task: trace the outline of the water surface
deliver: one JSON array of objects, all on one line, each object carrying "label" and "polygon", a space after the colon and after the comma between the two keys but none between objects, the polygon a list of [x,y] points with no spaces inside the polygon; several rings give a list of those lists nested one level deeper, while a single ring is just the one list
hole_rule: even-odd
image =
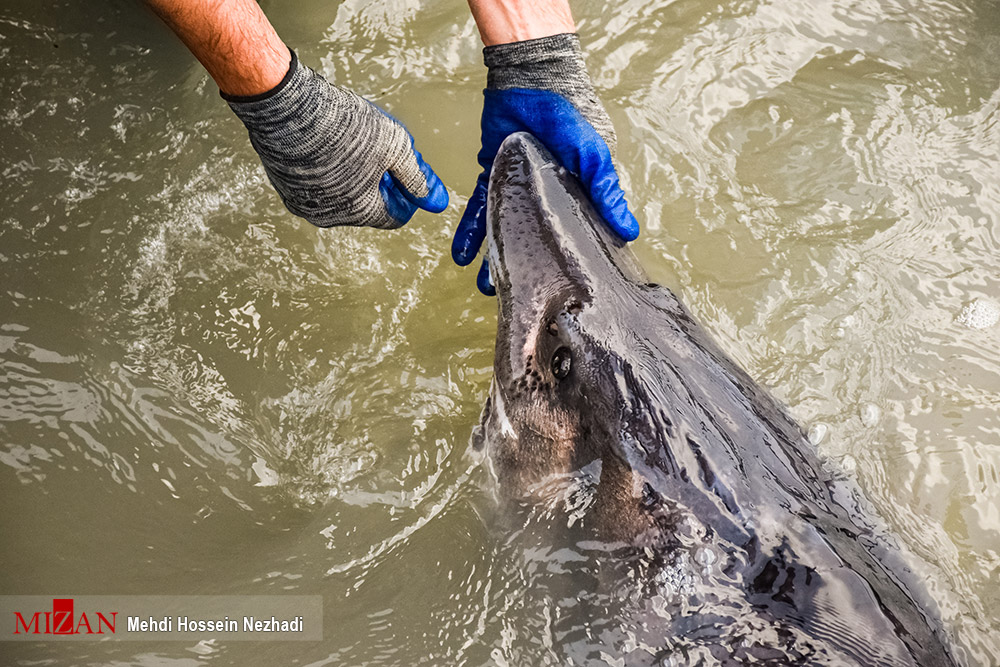
[{"label": "water surface", "polygon": [[[493,513],[486,474],[466,450],[491,376],[495,302],[474,292],[474,270],[452,265],[449,240],[475,177],[483,69],[476,30],[461,2],[263,2],[264,9],[304,62],[378,102],[404,120],[452,193],[453,206],[441,217],[421,213],[402,231],[317,230],[287,214],[269,187],[239,123],[184,48],[138,4],[5,1],[0,9],[0,498],[0,592],[14,594],[321,594],[326,608],[321,644],[8,644],[2,651],[14,664],[256,665],[612,664],[650,640],[615,610],[629,603],[629,591],[595,588],[597,555]],[[831,462],[854,476],[913,555],[968,665],[1000,664],[1000,325],[961,313],[986,313],[1000,301],[1000,10],[996,2],[626,0],[574,5],[592,76],[618,130],[620,172],[644,232],[635,249],[654,278],[674,288],[729,353],[789,405]]]}]

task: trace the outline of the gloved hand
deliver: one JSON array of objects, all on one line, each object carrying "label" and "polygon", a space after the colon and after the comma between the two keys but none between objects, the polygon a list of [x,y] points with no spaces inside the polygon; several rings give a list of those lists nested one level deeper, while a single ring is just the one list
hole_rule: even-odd
[{"label": "gloved hand", "polygon": [[[543,38],[485,47],[484,60],[489,72],[481,123],[482,146],[477,159],[483,169],[453,239],[452,254],[456,263],[464,267],[476,257],[486,233],[486,205],[489,177],[493,161],[503,140],[514,132],[527,131],[541,141],[563,166],[579,177],[597,210],[613,230],[626,241],[633,241],[639,234],[638,222],[629,210],[612,159],[616,138],[610,119],[597,97],[585,68],[578,36],[567,33]],[[489,275],[488,263],[484,259],[476,284],[485,295],[495,294]]]},{"label": "gloved hand", "polygon": [[441,181],[413,147],[413,139],[401,124],[382,110],[351,91],[331,84],[313,70],[299,63],[293,51],[288,75],[272,90],[254,97],[223,96],[248,129],[251,142],[260,157],[270,181],[290,211],[318,226],[354,225],[390,229],[400,227],[410,219],[418,207],[436,213],[447,208],[448,194]]}]

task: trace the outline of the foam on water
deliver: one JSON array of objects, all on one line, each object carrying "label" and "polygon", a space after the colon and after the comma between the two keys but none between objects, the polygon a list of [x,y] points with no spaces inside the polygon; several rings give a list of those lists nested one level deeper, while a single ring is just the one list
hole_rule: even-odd
[{"label": "foam on water", "polygon": [[1000,305],[991,300],[979,298],[973,301],[965,306],[957,318],[958,323],[973,329],[985,329],[994,326],[1000,319]]}]

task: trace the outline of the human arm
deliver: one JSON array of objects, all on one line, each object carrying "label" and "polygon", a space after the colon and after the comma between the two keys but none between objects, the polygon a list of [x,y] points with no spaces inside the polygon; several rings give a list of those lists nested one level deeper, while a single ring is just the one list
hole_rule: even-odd
[{"label": "human arm", "polygon": [[249,96],[262,94],[274,88],[284,77],[290,66],[290,53],[255,0],[146,0],[147,5],[166,23],[203,65],[223,93],[234,96]]},{"label": "human arm", "polygon": [[[580,178],[597,209],[611,228],[626,241],[634,240],[639,234],[638,224],[628,207],[613,162],[616,139],[609,117],[597,97],[586,69],[567,0],[468,0],[484,43],[484,60],[489,70],[482,119],[482,147],[478,156],[479,165],[483,168],[453,240],[452,255],[457,264],[466,265],[474,260],[485,236],[485,203],[492,161],[504,138],[513,132],[524,131],[532,133],[554,154],[561,164]],[[487,265],[484,261],[477,280],[480,291],[492,293]]]},{"label": "human arm", "polygon": [[447,206],[447,191],[413,146],[413,140],[401,123],[353,92],[331,84],[314,71],[298,62],[253,0],[145,0],[152,10],[160,16],[196,56],[219,86],[221,94],[244,124],[271,182],[290,211],[319,226],[354,225],[393,228],[406,223],[418,207],[438,213]]},{"label": "human arm", "polygon": [[565,33],[575,33],[576,29],[567,0],[469,0],[469,5],[485,47],[529,40]]}]

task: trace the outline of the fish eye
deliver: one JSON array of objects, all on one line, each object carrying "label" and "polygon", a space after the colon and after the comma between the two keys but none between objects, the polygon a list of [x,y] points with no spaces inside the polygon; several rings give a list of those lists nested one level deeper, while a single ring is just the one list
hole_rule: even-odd
[{"label": "fish eye", "polygon": [[561,380],[567,377],[571,368],[572,355],[570,349],[566,347],[560,347],[555,352],[552,358],[552,372],[557,379]]}]

